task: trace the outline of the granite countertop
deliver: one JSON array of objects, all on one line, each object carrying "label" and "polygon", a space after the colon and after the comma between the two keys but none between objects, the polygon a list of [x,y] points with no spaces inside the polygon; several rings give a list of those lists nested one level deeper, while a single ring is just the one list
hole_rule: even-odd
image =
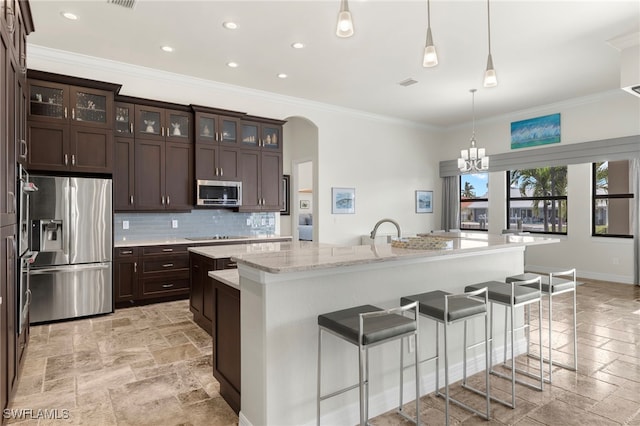
[{"label": "granite countertop", "polygon": [[[396,248],[388,244],[351,246],[324,246],[320,245],[306,246],[293,246],[286,248],[263,251],[257,251],[231,254],[235,261],[240,265],[245,265],[263,271],[271,273],[280,273],[295,272],[396,260],[403,259],[436,257],[449,256],[505,248],[554,243],[559,242],[557,238],[534,237],[527,235],[499,235],[483,233],[437,233],[438,237],[452,238],[452,248],[427,250],[416,249]],[[197,247],[189,250],[196,251]]]},{"label": "granite countertop", "polygon": [[254,243],[286,240],[291,241],[292,236],[267,235],[265,236],[250,236],[239,238],[200,240],[187,239],[190,237],[182,238],[164,238],[136,239],[122,239],[114,241],[114,248],[122,247],[139,246],[170,245],[182,244],[201,245],[201,244],[230,245],[229,243]]},{"label": "granite countertop", "polygon": [[205,256],[213,259],[226,258],[239,258],[248,255],[262,253],[269,253],[295,251],[320,247],[332,247],[327,244],[321,244],[305,241],[298,241],[294,242],[259,242],[244,244],[222,245],[191,247],[187,250],[191,252]]},{"label": "granite countertop", "polygon": [[208,276],[217,280],[229,286],[239,290],[240,289],[239,280],[239,274],[237,269],[225,269],[223,270],[209,271]]}]

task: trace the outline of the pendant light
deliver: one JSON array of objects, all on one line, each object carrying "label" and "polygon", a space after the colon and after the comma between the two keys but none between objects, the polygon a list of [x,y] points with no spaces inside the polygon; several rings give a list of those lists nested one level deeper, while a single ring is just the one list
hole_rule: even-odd
[{"label": "pendant light", "polygon": [[336,33],[337,36],[343,38],[351,37],[354,33],[354,28],[352,19],[348,4],[348,0],[341,0],[341,4],[340,11],[338,17]]},{"label": "pendant light", "polygon": [[488,28],[488,43],[489,51],[487,63],[487,66],[484,77],[484,87],[487,88],[494,87],[498,85],[496,72],[494,68],[491,52],[491,41],[490,18],[490,9],[489,0],[487,0],[487,6]]},{"label": "pendant light", "polygon": [[430,23],[430,0],[427,0],[427,11],[428,25],[423,60],[423,67],[433,67],[438,65],[438,61],[436,49],[433,43],[432,33]]},{"label": "pendant light", "polygon": [[459,170],[464,173],[484,171],[487,171],[489,167],[489,159],[484,148],[476,148],[475,129],[475,95],[476,89],[470,89],[472,96],[472,136],[470,140],[470,148],[461,150],[461,156],[457,161]]}]

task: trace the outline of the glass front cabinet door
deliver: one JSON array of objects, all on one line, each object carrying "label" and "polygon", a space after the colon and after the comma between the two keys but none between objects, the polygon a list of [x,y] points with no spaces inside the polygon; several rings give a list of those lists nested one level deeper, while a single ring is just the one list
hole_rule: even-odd
[{"label": "glass front cabinet door", "polygon": [[187,142],[190,140],[191,114],[177,111],[166,111],[166,115],[167,121],[165,133],[166,135],[166,139],[176,142]]},{"label": "glass front cabinet door", "polygon": [[116,137],[134,137],[134,119],[135,109],[133,104],[125,103],[118,103],[115,104],[115,115],[114,132]]},{"label": "glass front cabinet door", "polygon": [[136,137],[147,139],[164,139],[164,130],[162,118],[163,118],[164,110],[159,108],[137,105],[135,106],[136,120],[135,118]]},{"label": "glass front cabinet door", "polygon": [[103,127],[110,127],[111,125],[109,114],[109,103],[113,99],[109,99],[106,94],[100,91],[94,91],[90,89],[72,88],[71,93],[71,119],[83,125]]},{"label": "glass front cabinet door", "polygon": [[282,147],[281,127],[267,124],[262,124],[262,144],[263,148],[267,149],[281,151]]},{"label": "glass front cabinet door", "polygon": [[34,81],[29,83],[29,91],[30,95],[29,108],[29,119],[38,121],[59,122],[67,122],[69,115],[68,101],[69,92],[65,89],[69,86],[54,83],[40,82]]},{"label": "glass front cabinet door", "polygon": [[242,124],[242,135],[241,144],[242,148],[260,149],[260,138],[259,140],[260,132],[260,124],[258,123],[243,121]]}]

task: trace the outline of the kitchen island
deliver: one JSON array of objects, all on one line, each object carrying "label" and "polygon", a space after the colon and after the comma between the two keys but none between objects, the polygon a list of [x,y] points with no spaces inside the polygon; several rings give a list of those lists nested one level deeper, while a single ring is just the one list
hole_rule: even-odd
[{"label": "kitchen island", "polygon": [[[316,423],[317,315],[363,304],[371,304],[384,308],[398,306],[400,297],[439,289],[451,292],[461,292],[466,285],[491,280],[503,280],[506,276],[523,273],[525,246],[558,242],[554,239],[517,235],[490,235],[483,233],[437,234],[452,240],[451,248],[434,250],[419,250],[395,248],[389,244],[366,246],[296,246],[258,253],[238,254],[232,258],[238,264],[240,292],[242,390],[239,425],[311,425]],[[376,416],[397,406],[398,384],[399,347],[385,345],[371,349],[370,390],[370,417]],[[357,349],[338,339],[328,337],[323,340],[323,393],[357,383]],[[358,423],[358,391],[352,391],[322,403],[322,424],[349,425]],[[421,359],[433,353],[435,329],[432,323],[421,320]],[[434,367],[428,363],[421,370],[421,394],[426,394],[435,390]],[[484,362],[481,348],[469,353],[469,374],[480,371]],[[451,382],[461,378],[461,357],[450,356]],[[454,329],[450,354],[461,353],[461,330]],[[405,378],[405,401],[412,398],[413,378],[408,373]],[[483,325],[480,321],[469,325],[470,335],[481,335]],[[496,337],[493,354],[502,354],[502,338]],[[502,336],[498,325],[495,336]],[[502,313],[498,308],[496,314],[499,319]]]}]

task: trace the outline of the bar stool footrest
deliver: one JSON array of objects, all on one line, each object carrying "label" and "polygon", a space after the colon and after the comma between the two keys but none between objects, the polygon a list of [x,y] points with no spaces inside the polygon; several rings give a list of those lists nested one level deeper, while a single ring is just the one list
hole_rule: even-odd
[{"label": "bar stool footrest", "polygon": [[[522,385],[526,386],[539,391],[543,391],[543,388],[522,380],[515,378],[515,382]],[[492,369],[490,373],[498,377],[508,380],[512,380],[511,376],[496,371]],[[523,370],[516,368],[516,372],[526,376],[540,380],[539,376],[532,375],[532,373],[527,372]]]},{"label": "bar stool footrest", "polygon": [[[466,389],[484,397],[486,397],[486,392],[482,391],[471,386],[467,384],[462,384],[462,387]],[[506,401],[500,399],[496,397],[489,395],[490,400],[497,402],[506,406],[513,409],[514,408],[512,404]]]},{"label": "bar stool footrest", "polygon": [[[405,413],[404,410],[398,409],[396,411],[400,416],[409,421],[415,424],[417,424],[416,418],[410,416]],[[369,426],[369,424],[367,421],[367,425]]]},{"label": "bar stool footrest", "polygon": [[[485,413],[474,408],[450,396],[449,397],[449,401],[475,414],[486,420],[490,420],[490,414],[488,417],[486,413]],[[436,390],[435,395],[444,399],[446,399],[446,395],[441,393],[437,391]],[[482,396],[486,396],[486,393],[485,395]]]},{"label": "bar stool footrest", "polygon": [[[569,365],[561,362],[553,361],[553,366],[557,366],[566,369],[570,371],[577,371],[577,367],[573,365]],[[540,356],[535,354],[527,354],[528,357],[538,360],[540,360]],[[548,364],[549,363],[549,359],[543,356],[542,361]]]}]

